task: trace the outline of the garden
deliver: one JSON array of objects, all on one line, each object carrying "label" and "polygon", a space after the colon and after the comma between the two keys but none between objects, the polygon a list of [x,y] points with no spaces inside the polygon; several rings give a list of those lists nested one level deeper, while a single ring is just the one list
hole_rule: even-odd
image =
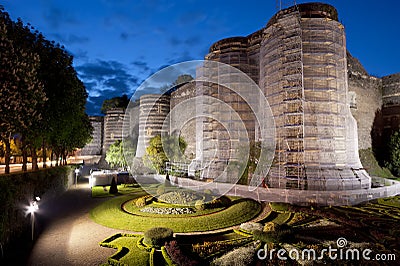
[{"label": "garden", "polygon": [[[329,247],[348,249],[371,250],[370,258],[383,253],[389,260],[378,262],[373,260],[367,261],[354,260],[345,261],[346,265],[395,265],[400,255],[398,237],[400,230],[398,225],[400,218],[400,196],[376,200],[356,206],[326,207],[307,207],[278,203],[261,204],[253,200],[229,196],[217,197],[209,191],[198,192],[159,185],[151,185],[145,190],[152,191],[151,196],[139,187],[132,187],[129,193],[114,197],[92,210],[90,214],[94,221],[105,226],[133,232],[129,234],[116,234],[102,241],[100,246],[117,249],[116,253],[107,260],[106,265],[279,265],[336,264],[344,263],[332,260],[323,250]],[[284,260],[280,260],[276,252],[270,256],[262,257],[257,256],[258,251],[267,247],[270,250],[284,249],[287,253],[295,251],[301,254],[302,250],[315,250],[316,254],[324,254],[314,258],[288,257]],[[339,246],[339,239],[345,242],[345,246]]]}]

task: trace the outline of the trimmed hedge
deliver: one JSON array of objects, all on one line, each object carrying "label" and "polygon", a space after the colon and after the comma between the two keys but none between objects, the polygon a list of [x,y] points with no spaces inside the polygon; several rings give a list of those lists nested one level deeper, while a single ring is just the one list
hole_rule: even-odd
[{"label": "trimmed hedge", "polygon": [[169,241],[173,238],[173,230],[169,228],[161,227],[155,227],[148,230],[144,233],[144,238],[143,243],[151,246],[157,248],[159,248]]},{"label": "trimmed hedge", "polygon": [[42,169],[36,171],[20,173],[14,173],[6,175],[1,175],[0,180],[0,237],[3,247],[7,245],[12,238],[17,238],[30,229],[30,219],[27,219],[24,209],[19,206],[27,206],[30,200],[33,200],[35,196],[43,197],[44,193],[50,197],[60,194],[66,190],[68,183],[68,177],[73,174],[72,167],[65,166],[63,167],[57,167]]}]

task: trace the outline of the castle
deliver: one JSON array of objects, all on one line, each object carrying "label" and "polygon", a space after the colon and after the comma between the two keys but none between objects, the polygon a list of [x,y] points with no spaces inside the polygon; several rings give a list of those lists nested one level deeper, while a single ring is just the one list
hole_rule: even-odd
[{"label": "castle", "polygon": [[[275,120],[275,159],[264,182],[270,187],[321,190],[344,190],[370,187],[370,178],[363,168],[358,157],[358,150],[371,148],[373,143],[379,145],[381,139],[400,127],[400,73],[380,78],[370,76],[363,68],[361,64],[346,51],[344,28],[338,21],[338,15],[336,9],[330,5],[318,3],[308,3],[294,6],[280,11],[271,18],[265,27],[245,37],[234,37],[221,40],[212,45],[205,59],[228,64],[246,73],[261,89],[268,100]],[[184,128],[171,130],[180,130],[180,134],[188,143],[187,153],[193,160],[201,162],[214,161],[212,171],[208,170],[208,178],[222,171],[232,147],[227,142],[224,128],[210,118],[189,121]],[[138,116],[138,143],[137,156],[143,156],[149,139],[162,131],[162,122],[178,104],[197,95],[200,91],[198,83],[190,82],[165,95],[142,95],[139,107],[133,109],[129,116]],[[95,129],[93,141],[82,150],[82,154],[103,154],[114,141],[122,138],[123,123],[125,112],[117,109],[108,111],[104,118],[96,117],[90,118]],[[201,93],[227,102],[239,115],[251,140],[260,140],[259,131],[247,104],[235,93],[219,85],[203,86]],[[210,142],[217,146],[218,153],[213,154]],[[171,115],[168,119],[180,119]]]}]

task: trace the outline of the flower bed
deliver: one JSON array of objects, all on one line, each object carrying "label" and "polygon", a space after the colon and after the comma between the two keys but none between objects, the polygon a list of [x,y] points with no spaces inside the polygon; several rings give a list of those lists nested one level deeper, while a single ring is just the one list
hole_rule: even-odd
[{"label": "flower bed", "polygon": [[188,214],[195,213],[195,212],[192,208],[180,207],[161,208],[155,207],[146,207],[139,210],[141,212],[151,213],[158,214],[175,214],[173,215],[180,214]]}]

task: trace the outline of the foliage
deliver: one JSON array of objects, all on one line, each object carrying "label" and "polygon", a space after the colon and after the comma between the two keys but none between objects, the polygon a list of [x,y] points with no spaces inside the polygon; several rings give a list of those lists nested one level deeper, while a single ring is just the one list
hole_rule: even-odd
[{"label": "foliage", "polygon": [[1,176],[0,181],[0,189],[3,193],[0,193],[0,235],[1,243],[5,248],[9,241],[14,238],[17,237],[25,231],[30,230],[29,223],[29,219],[27,219],[24,208],[20,206],[27,206],[34,196],[38,196],[40,197],[48,191],[58,194],[60,194],[65,191],[67,184],[68,177],[72,171],[70,167],[57,167],[26,173],[14,173]]},{"label": "foliage", "polygon": [[165,249],[169,257],[170,258],[171,258],[173,262],[180,266],[190,266],[199,265],[199,262],[187,256],[180,248],[176,240],[168,241],[165,245]]},{"label": "foliage", "polygon": [[85,108],[87,93],[83,84],[79,79],[73,65],[73,59],[63,47],[47,40],[29,24],[25,26],[19,18],[16,22],[12,21],[7,13],[0,6],[0,70],[0,77],[2,81],[0,89],[0,138],[5,145],[6,172],[9,171],[9,159],[10,153],[9,140],[17,135],[20,141],[23,159],[23,170],[26,170],[27,154],[31,153],[34,165],[36,165],[37,151],[42,146],[42,156],[46,159],[46,146],[50,148],[57,158],[61,156],[65,164],[67,154],[77,148],[83,147],[90,138],[92,128],[88,117],[85,113]]},{"label": "foliage", "polygon": [[104,100],[101,108],[101,112],[104,114],[106,114],[108,110],[110,110],[116,108],[122,108],[126,109],[129,103],[129,99],[127,95],[125,94],[121,97],[116,97],[109,99]]},{"label": "foliage", "polygon": [[202,258],[206,259],[217,256],[217,255],[226,253],[236,247],[238,247],[249,243],[253,241],[252,237],[246,237],[244,238],[236,238],[227,240],[217,241],[206,241],[202,243],[193,244],[192,247],[192,251]]},{"label": "foliage", "polygon": [[361,162],[363,166],[371,176],[374,176],[386,178],[392,178],[394,177],[388,168],[381,168],[381,167],[378,163],[371,148],[367,148],[369,149],[365,149],[359,150],[359,155]]},{"label": "foliage", "polygon": [[144,233],[144,238],[143,242],[148,245],[150,245],[158,248],[162,246],[173,238],[173,230],[169,228],[161,227],[155,227],[148,230]]},{"label": "foliage", "polygon": [[204,201],[202,200],[197,200],[195,203],[195,208],[200,211],[204,210],[206,209],[206,205]]},{"label": "foliage", "polygon": [[194,192],[187,190],[179,190],[177,191],[173,191],[162,194],[158,197],[158,200],[161,201],[173,204],[184,205],[189,204],[200,197]]},{"label": "foliage", "polygon": [[179,76],[178,76],[174,83],[172,84],[175,85],[179,85],[187,83],[193,80],[194,79],[191,75],[187,74],[183,74]]},{"label": "foliage", "polygon": [[[22,21],[15,22],[11,21],[8,14],[0,6],[0,80],[2,81],[0,85],[0,139],[5,143],[6,173],[9,173],[9,160],[10,152],[9,141],[13,135],[19,134],[24,143],[23,147],[24,159],[26,158],[26,143],[30,140],[34,140],[36,126],[42,119],[42,114],[41,110],[43,105],[47,99],[43,89],[42,83],[38,77],[38,72],[40,61],[39,57],[32,48],[32,35],[29,28],[23,25]],[[26,160],[24,160],[24,171],[26,164]]]},{"label": "foliage", "polygon": [[256,251],[254,248],[250,247],[240,247],[226,254],[221,257],[214,260],[212,262],[210,265],[217,266],[230,266],[228,265],[242,266],[253,265],[253,264],[255,260],[255,255]]},{"label": "foliage", "polygon": [[228,207],[230,205],[231,201],[228,197],[224,196],[220,196],[222,197],[215,198],[211,201],[207,203],[207,207],[210,208],[215,208]]},{"label": "foliage", "polygon": [[143,207],[150,203],[153,199],[153,196],[149,195],[144,195],[146,196],[138,197],[140,198],[136,199],[135,204],[137,207]]},{"label": "foliage", "polygon": [[388,144],[389,156],[389,160],[390,161],[386,162],[387,167],[391,170],[394,175],[399,176],[400,176],[400,131],[395,131],[391,136]]},{"label": "foliage", "polygon": [[148,167],[153,168],[159,173],[164,173],[165,169],[165,165],[167,161],[183,161],[183,155],[186,148],[187,144],[182,137],[178,137],[172,136],[161,137],[161,135],[158,135],[150,139],[148,148],[146,148],[145,161]]},{"label": "foliage", "polygon": [[[260,159],[261,149],[261,142],[251,141],[250,141],[249,145],[248,156],[248,160],[242,175],[239,180],[238,183],[239,184],[247,185],[249,182],[254,173]],[[247,155],[245,151],[247,150],[240,147],[239,151],[240,155],[240,158],[245,158]],[[242,166],[239,162],[238,167],[239,168],[243,167]]]},{"label": "foliage", "polygon": [[259,231],[257,230],[253,231],[253,235],[255,240],[259,240],[265,243],[281,243],[288,240],[292,235],[293,231],[291,227],[289,225],[285,224],[278,224],[273,222],[269,222],[264,226],[264,230],[263,231]]},{"label": "foliage", "polygon": [[130,142],[131,141],[127,139],[125,140],[118,140],[113,143],[106,152],[106,155],[105,160],[109,163],[112,168],[117,167],[121,167],[125,168],[129,165],[128,164],[126,160],[125,155],[130,158],[133,154],[134,155],[136,151],[136,147],[131,146]]}]

